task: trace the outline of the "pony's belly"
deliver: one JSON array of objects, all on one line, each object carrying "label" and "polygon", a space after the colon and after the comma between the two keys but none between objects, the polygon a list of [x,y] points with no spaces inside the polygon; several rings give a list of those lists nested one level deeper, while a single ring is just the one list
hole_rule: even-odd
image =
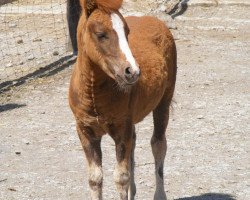
[{"label": "pony's belly", "polygon": [[135,116],[134,120],[133,118],[133,123],[136,124],[140,122],[151,112],[155,109],[158,104],[160,100],[161,99],[156,99],[159,101],[155,101],[153,104],[149,105],[144,105],[146,104],[138,106],[137,109]]},{"label": "pony's belly", "polygon": [[139,92],[138,98],[135,103],[134,108],[135,111],[134,123],[137,123],[143,120],[149,113],[155,109],[161,100],[166,89],[166,83],[165,79],[159,80],[158,78],[158,84],[146,87],[146,83],[144,87],[141,87]]}]

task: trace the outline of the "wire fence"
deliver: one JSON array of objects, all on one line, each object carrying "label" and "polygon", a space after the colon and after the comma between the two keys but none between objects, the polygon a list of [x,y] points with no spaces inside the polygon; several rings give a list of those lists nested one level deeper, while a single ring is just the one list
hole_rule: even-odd
[{"label": "wire fence", "polygon": [[[2,97],[4,92],[22,84],[36,77],[44,76],[45,73],[49,73],[57,67],[58,68],[63,67],[66,62],[73,63],[71,58],[73,57],[70,42],[67,24],[67,0],[0,0],[0,98]],[[78,22],[77,18],[79,13],[79,0],[70,0],[68,2],[71,8],[70,14],[71,37],[72,39],[72,30],[77,29],[74,27]],[[178,10],[180,2],[186,2],[186,0],[158,0],[156,1],[150,0],[147,2],[159,7],[167,2],[170,7],[168,6],[165,11],[167,13],[174,10],[172,14],[175,14],[175,10]],[[137,4],[147,6],[143,0],[139,0]],[[131,1],[124,1],[125,4]],[[77,42],[71,41],[75,44]],[[75,45],[73,45],[75,52]]]},{"label": "wire fence", "polygon": [[70,57],[71,53],[69,50],[69,40],[66,15],[66,0],[1,0],[0,5],[0,92],[4,91],[8,87],[15,84],[23,78],[21,77],[27,77],[29,74],[34,73],[38,70],[52,63],[62,62],[66,59]]}]

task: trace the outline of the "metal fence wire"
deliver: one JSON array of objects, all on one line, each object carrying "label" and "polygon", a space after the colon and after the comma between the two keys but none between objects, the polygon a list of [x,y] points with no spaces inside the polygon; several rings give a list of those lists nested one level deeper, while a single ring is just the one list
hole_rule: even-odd
[{"label": "metal fence wire", "polygon": [[[81,11],[80,7],[79,0],[0,0],[0,97],[2,96],[3,92],[8,91],[15,86],[17,86],[37,76],[40,69],[49,70],[56,65],[60,68],[60,64],[64,63],[73,57],[72,53],[73,51],[75,56],[77,53],[76,28]],[[176,10],[187,2],[186,0],[151,0],[150,2],[159,5],[167,4],[165,13],[171,14],[173,18],[176,14]],[[70,27],[70,30],[68,31],[67,23]],[[70,40],[72,41],[73,49],[72,49]],[[144,1],[140,0],[142,5]]]},{"label": "metal fence wire", "polygon": [[1,89],[4,89],[5,83],[14,82],[22,77],[23,77],[40,69],[40,68],[50,64],[70,55],[71,51],[69,48],[69,40],[66,15],[66,8],[67,0],[0,0],[0,81]]}]

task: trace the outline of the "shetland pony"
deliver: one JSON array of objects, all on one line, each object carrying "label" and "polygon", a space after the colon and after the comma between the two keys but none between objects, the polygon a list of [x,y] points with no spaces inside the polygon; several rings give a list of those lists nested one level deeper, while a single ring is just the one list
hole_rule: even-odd
[{"label": "shetland pony", "polygon": [[72,74],[69,91],[69,103],[76,120],[77,131],[89,165],[89,184],[92,200],[102,199],[102,187],[103,181],[101,141],[103,135],[108,134],[114,139],[117,163],[114,172],[114,180],[121,200],[134,199],[136,191],[134,179],[134,152],[136,137],[135,124],[139,122],[153,110],[154,131],[151,140],[151,145],[155,163],[156,188],[154,196],[154,200],[166,200],[164,188],[163,166],[167,148],[165,132],[169,118],[169,109],[175,86],[177,65],[176,46],[172,35],[164,23],[153,17],[146,16],[142,17],[130,17],[124,18],[118,10],[122,4],[122,0],[80,0],[82,11],[78,25],[77,35],[78,47],[78,58]]}]

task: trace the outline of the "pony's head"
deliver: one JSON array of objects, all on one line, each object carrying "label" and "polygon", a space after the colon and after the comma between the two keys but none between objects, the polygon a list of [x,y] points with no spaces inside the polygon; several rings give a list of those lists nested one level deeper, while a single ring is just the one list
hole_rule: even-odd
[{"label": "pony's head", "polygon": [[85,22],[83,27],[78,27],[78,37],[81,37],[79,41],[78,47],[83,50],[93,63],[101,67],[104,72],[113,79],[117,81],[120,86],[125,87],[134,84],[138,79],[140,74],[140,70],[131,52],[130,48],[128,44],[128,39],[129,29],[127,24],[125,20],[118,10],[121,6],[123,0],[81,0],[81,4],[85,15]]}]

